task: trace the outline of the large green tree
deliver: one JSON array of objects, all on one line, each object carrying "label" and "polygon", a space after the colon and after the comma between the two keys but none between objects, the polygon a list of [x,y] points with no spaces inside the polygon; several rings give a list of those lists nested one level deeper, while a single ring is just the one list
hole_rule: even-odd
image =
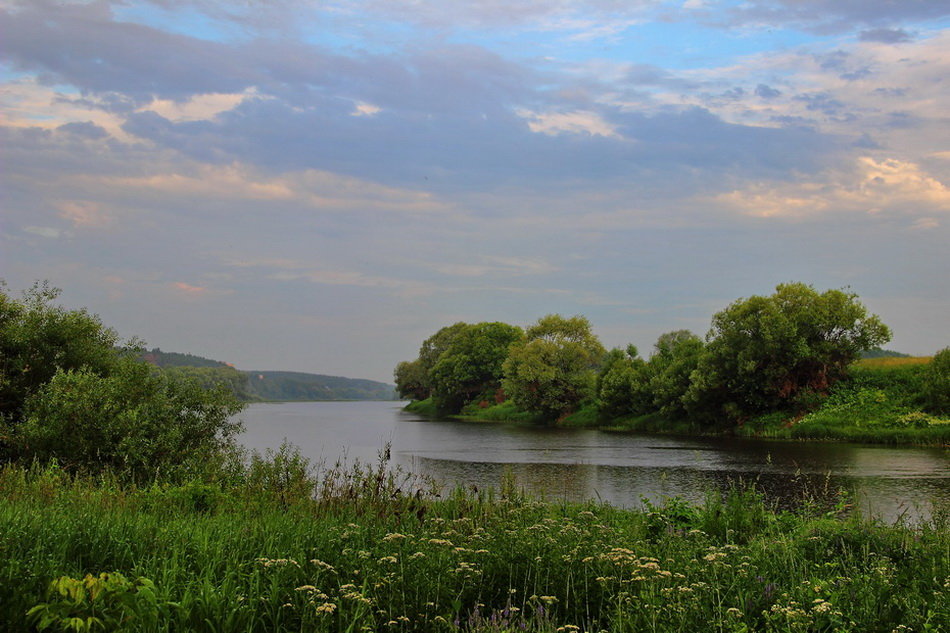
[{"label": "large green tree", "polygon": [[429,397],[430,393],[429,381],[421,361],[417,360],[399,362],[394,370],[394,379],[397,393],[400,397],[415,400],[423,400]]},{"label": "large green tree", "polygon": [[940,414],[950,414],[950,346],[936,353],[925,371],[922,386],[922,395],[924,399],[924,403],[928,410]]},{"label": "large green tree", "polygon": [[524,339],[512,346],[503,367],[504,373],[503,387],[508,396],[522,409],[542,415],[550,419],[557,419],[576,410],[581,401],[594,397],[598,369],[607,351],[591,331],[590,321],[580,316],[565,318],[555,313],[541,318],[537,323],[526,330]]},{"label": "large green tree", "polygon": [[652,398],[653,408],[668,416],[678,418],[685,417],[687,413],[682,399],[690,387],[693,373],[697,368],[704,349],[704,343],[700,337],[687,330],[677,330],[660,335],[656,343],[654,352],[649,361],[649,371],[650,379],[648,390]]},{"label": "large green tree", "polygon": [[15,300],[0,286],[0,461],[56,458],[62,464],[76,470],[95,471],[115,466],[117,475],[138,479],[152,478],[193,466],[218,455],[241,426],[231,418],[242,406],[226,386],[208,390],[185,375],[170,375],[139,360],[140,349],[131,344],[120,347],[116,333],[102,324],[98,317],[83,310],[69,310],[55,303],[60,291],[39,283]]},{"label": "large green tree", "polygon": [[647,413],[652,408],[652,399],[648,390],[649,378],[649,369],[647,363],[640,357],[635,346],[629,345],[626,350],[614,349],[607,353],[597,378],[597,386],[598,406],[601,414],[609,418],[616,418]]},{"label": "large green tree", "polygon": [[[5,285],[0,280],[0,423],[4,422],[7,427],[20,421],[27,398],[52,379],[57,371],[83,368],[100,375],[107,374],[116,367],[122,354],[116,332],[104,326],[97,316],[82,310],[68,310],[54,303],[61,292],[45,283],[36,283],[18,299],[9,294]],[[128,352],[133,347],[129,345],[124,348]]]},{"label": "large green tree", "polygon": [[685,400],[692,415],[711,421],[725,417],[734,420],[762,412],[806,403],[816,395],[825,393],[831,385],[845,375],[849,364],[858,358],[861,351],[881,345],[890,339],[890,331],[877,316],[870,314],[854,293],[843,290],[830,290],[820,293],[802,282],[778,285],[774,294],[740,299],[714,316],[707,338],[708,343],[700,359]]},{"label": "large green tree", "polygon": [[522,328],[499,322],[484,322],[466,326],[458,330],[431,370],[430,377],[436,406],[446,413],[456,413],[466,404],[479,396],[489,396],[501,388],[502,366],[508,355],[509,348],[523,337]]}]

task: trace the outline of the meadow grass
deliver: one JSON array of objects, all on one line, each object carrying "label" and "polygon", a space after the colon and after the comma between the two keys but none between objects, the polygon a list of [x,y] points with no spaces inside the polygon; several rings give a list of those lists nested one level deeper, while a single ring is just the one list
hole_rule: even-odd
[{"label": "meadow grass", "polygon": [[[28,610],[55,630],[60,623],[93,617],[130,631],[540,631],[562,633],[577,631],[947,631],[950,620],[950,535],[946,516],[918,526],[887,526],[844,514],[846,503],[832,508],[807,502],[797,512],[781,512],[769,506],[754,489],[737,489],[693,507],[675,499],[634,511],[598,504],[544,503],[525,497],[510,479],[497,491],[454,490],[438,498],[422,492],[419,482],[389,476],[380,468],[329,469],[292,493],[274,494],[280,478],[265,485],[240,482],[135,488],[68,476],[55,469],[7,467],[0,472],[0,630],[29,630]],[[286,464],[273,470],[294,471]]]}]

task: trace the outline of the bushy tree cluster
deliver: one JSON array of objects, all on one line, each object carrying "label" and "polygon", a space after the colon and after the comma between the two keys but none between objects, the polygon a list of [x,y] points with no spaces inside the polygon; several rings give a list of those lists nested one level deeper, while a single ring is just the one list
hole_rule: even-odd
[{"label": "bushy tree cluster", "polygon": [[486,322],[474,324],[460,322],[441,329],[422,343],[418,359],[397,364],[394,376],[399,396],[420,400],[432,397],[439,410],[445,413],[458,413],[467,403],[480,398],[493,398],[501,387],[502,365],[508,355],[509,347],[524,336],[521,328],[498,322]]},{"label": "bushy tree cluster", "polygon": [[[418,399],[432,396],[448,412],[458,411],[475,394],[501,385],[508,398],[521,408],[554,420],[574,411],[584,401],[595,402],[603,417],[614,418],[660,413],[669,418],[687,418],[702,425],[727,425],[754,415],[780,409],[808,409],[841,377],[864,350],[876,348],[890,340],[890,330],[874,315],[870,315],[854,293],[842,290],[817,291],[804,283],[779,284],[774,294],[738,300],[714,316],[705,341],[685,329],[661,335],[649,360],[641,359],[635,346],[606,352],[584,317],[545,316],[518,337],[489,339],[475,337],[476,328],[492,325],[496,330],[505,324],[454,325],[440,330],[423,344],[418,360],[399,364],[396,370],[397,387],[403,396]],[[934,411],[944,407],[946,373],[934,368],[930,401]],[[492,350],[490,363],[483,359],[484,348]]]},{"label": "bushy tree cluster", "polygon": [[231,418],[243,407],[226,386],[207,389],[184,373],[167,374],[142,362],[134,342],[120,346],[116,333],[102,324],[98,317],[83,310],[68,310],[54,303],[60,291],[39,283],[15,300],[0,284],[0,461],[24,461],[56,459],[61,465],[75,471],[97,472],[112,468],[118,475],[140,481],[183,473],[222,451],[241,426]]}]

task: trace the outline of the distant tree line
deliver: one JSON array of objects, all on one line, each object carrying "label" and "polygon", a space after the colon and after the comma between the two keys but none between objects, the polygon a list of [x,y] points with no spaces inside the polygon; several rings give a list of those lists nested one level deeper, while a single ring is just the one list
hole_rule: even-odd
[{"label": "distant tree line", "polygon": [[[505,323],[458,323],[442,328],[422,343],[417,359],[398,363],[394,375],[399,395],[415,400],[431,399],[440,413],[453,414],[479,403],[484,406],[509,400],[522,410],[556,421],[586,406],[594,406],[603,418],[612,419],[657,413],[672,419],[687,419],[703,427],[736,424],[750,417],[778,410],[805,411],[814,406],[865,351],[879,348],[891,338],[890,330],[859,301],[856,294],[840,289],[820,292],[803,283],[780,284],[772,295],[740,299],[715,315],[705,339],[683,329],[661,334],[648,358],[642,358],[635,346],[607,351],[593,333],[587,318],[547,315],[525,330]],[[930,372],[928,406],[939,413],[950,394],[943,386],[950,377],[950,349],[935,356]]]}]

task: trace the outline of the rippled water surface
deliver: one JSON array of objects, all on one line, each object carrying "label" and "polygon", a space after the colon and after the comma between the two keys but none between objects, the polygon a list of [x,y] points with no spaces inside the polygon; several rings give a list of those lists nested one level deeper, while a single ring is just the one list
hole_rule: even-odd
[{"label": "rippled water surface", "polygon": [[900,518],[915,521],[930,516],[935,510],[950,511],[950,451],[938,448],[899,448],[849,444],[780,442],[722,438],[693,438],[620,434],[588,430],[430,420],[402,411],[402,402],[309,402],[305,403],[254,404],[241,414],[247,428],[241,439],[247,447],[259,450],[278,447],[286,438],[313,461],[331,465],[339,459],[375,461],[379,450],[390,442],[393,462],[413,471],[431,476],[449,486],[497,487],[506,472],[513,474],[518,485],[549,499],[587,500],[597,499],[624,506],[637,506],[643,498],[656,501],[673,496],[699,501],[710,491],[726,488],[738,480],[755,482],[765,493],[784,506],[798,503],[804,493],[825,501],[840,489],[849,491],[858,510],[892,522]]}]

